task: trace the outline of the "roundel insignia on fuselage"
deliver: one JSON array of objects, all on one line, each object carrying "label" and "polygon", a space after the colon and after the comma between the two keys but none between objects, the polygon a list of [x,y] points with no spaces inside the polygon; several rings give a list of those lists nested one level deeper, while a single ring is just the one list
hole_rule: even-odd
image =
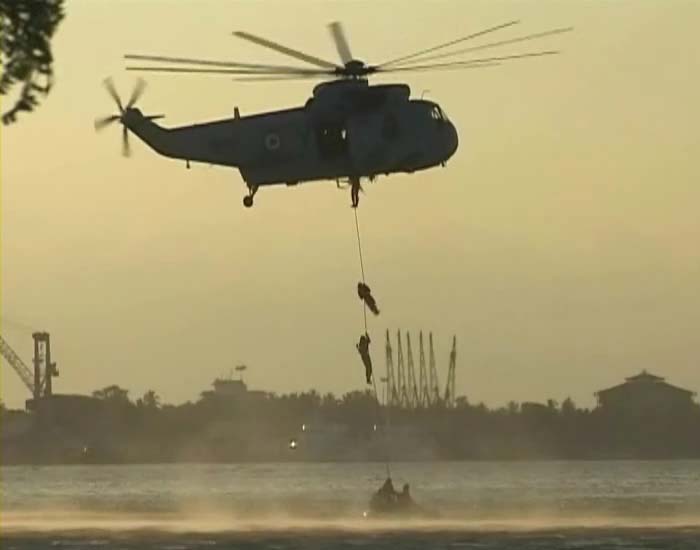
[{"label": "roundel insignia on fuselage", "polygon": [[270,133],[266,135],[264,142],[265,147],[268,151],[274,151],[280,149],[281,141],[279,135],[275,133]]}]

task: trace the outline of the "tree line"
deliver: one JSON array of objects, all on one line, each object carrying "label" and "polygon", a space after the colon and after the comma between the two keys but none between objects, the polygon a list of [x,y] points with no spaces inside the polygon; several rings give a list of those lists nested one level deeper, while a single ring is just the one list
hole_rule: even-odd
[{"label": "tree line", "polygon": [[3,442],[3,462],[162,462],[185,461],[212,462],[315,460],[381,460],[389,455],[394,460],[641,459],[700,458],[700,405],[676,411],[645,410],[624,414],[599,408],[579,408],[569,397],[559,403],[551,399],[543,403],[512,403],[493,409],[460,397],[453,408],[437,407],[413,410],[380,407],[370,391],[355,391],[339,396],[312,391],[279,395],[272,393],[244,392],[234,397],[207,391],[198,400],[177,405],[164,403],[152,389],[136,399],[131,399],[127,390],[113,384],[92,393],[94,398],[74,407],[64,406],[35,413],[30,428],[21,435]]}]

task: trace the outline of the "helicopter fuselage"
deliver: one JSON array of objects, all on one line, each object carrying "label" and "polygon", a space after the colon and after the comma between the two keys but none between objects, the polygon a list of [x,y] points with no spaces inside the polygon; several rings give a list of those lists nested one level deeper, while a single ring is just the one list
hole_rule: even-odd
[{"label": "helicopter fuselage", "polygon": [[325,82],[314,89],[314,96],[302,107],[244,116],[237,115],[230,119],[166,129],[145,118],[137,108],[128,109],[123,118],[124,124],[159,154],[186,161],[236,167],[249,187],[279,184],[292,185],[309,181],[369,178],[396,173],[410,173],[443,164],[454,154],[459,143],[456,129],[436,103],[409,98],[410,91],[407,85],[390,85],[368,86],[365,80]]}]

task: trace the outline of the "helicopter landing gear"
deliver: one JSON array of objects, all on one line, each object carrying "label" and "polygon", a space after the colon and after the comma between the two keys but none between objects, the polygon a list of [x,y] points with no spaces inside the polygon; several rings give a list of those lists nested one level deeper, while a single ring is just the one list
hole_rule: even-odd
[{"label": "helicopter landing gear", "polygon": [[253,185],[249,186],[249,194],[243,198],[243,203],[246,208],[249,208],[253,206],[255,193],[256,195],[258,188],[258,186],[256,185]]}]

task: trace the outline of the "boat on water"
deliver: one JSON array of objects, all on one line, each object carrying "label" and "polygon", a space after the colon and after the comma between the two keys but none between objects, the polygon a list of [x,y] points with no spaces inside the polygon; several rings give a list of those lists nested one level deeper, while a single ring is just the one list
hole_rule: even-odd
[{"label": "boat on water", "polygon": [[364,514],[364,517],[377,519],[410,518],[419,518],[424,519],[437,517],[436,515],[429,512],[415,502],[412,498],[409,491],[409,485],[405,484],[401,493],[394,490],[391,478],[387,478],[384,484],[378,491],[374,493],[370,499],[368,509]]}]

